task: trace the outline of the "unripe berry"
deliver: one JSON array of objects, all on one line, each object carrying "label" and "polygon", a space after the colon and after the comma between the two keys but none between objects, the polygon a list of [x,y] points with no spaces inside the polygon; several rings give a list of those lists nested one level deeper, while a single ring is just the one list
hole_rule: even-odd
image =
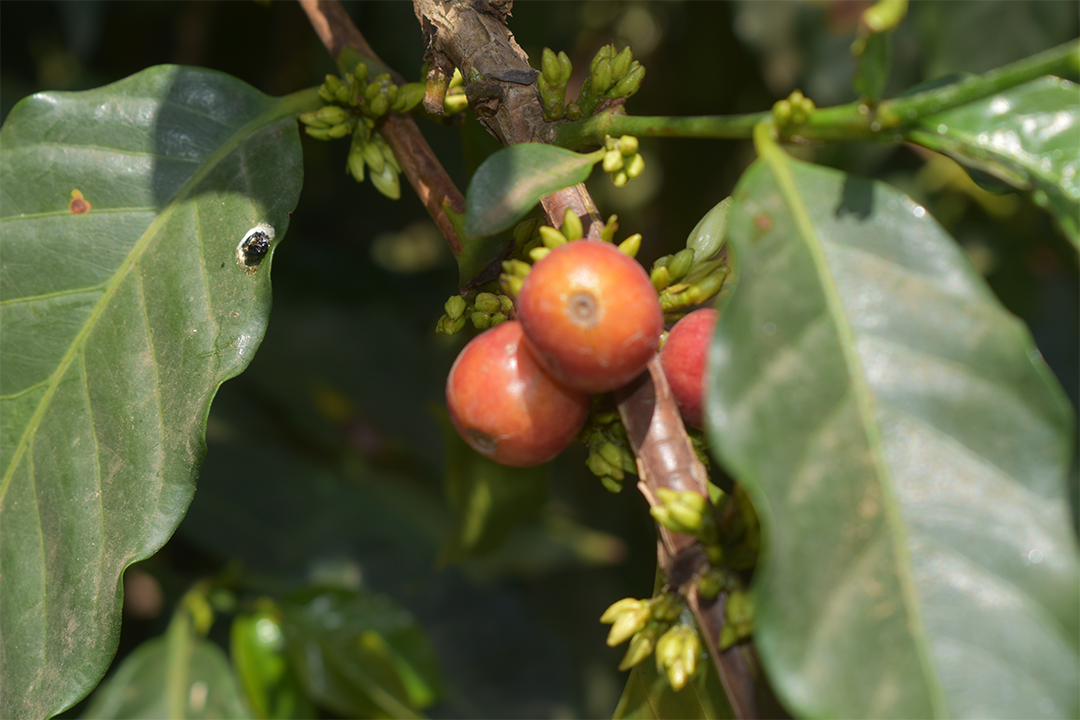
[{"label": "unripe berry", "polygon": [[521,323],[508,320],[479,335],[466,345],[451,368],[446,387],[447,404],[451,421],[463,439],[478,452],[501,464],[519,467],[538,465],[555,457],[572,442],[585,423],[591,404],[590,396],[568,389],[544,372],[523,344]]},{"label": "unripe berry", "polygon": [[556,247],[532,268],[517,298],[517,311],[529,350],[555,378],[572,388],[589,393],[607,392],[623,386],[640,374],[657,349],[663,328],[663,318],[655,290],[641,265],[609,243],[581,240]]},{"label": "unripe berry", "polygon": [[662,367],[684,420],[690,426],[703,428],[703,407],[705,396],[705,374],[708,349],[711,343],[719,312],[711,308],[703,308],[686,315],[671,330],[660,354]]}]

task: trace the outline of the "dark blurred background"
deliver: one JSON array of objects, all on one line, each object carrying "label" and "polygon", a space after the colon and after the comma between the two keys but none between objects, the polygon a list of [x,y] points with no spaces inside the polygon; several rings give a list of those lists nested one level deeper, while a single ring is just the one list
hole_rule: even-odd
[{"label": "dark blurred background", "polygon": [[[119,660],[138,643],[163,631],[175,601],[196,580],[229,570],[241,596],[274,595],[311,581],[365,587],[388,595],[413,612],[430,635],[443,663],[448,695],[428,712],[435,717],[609,717],[626,680],[615,669],[623,650],[605,647],[606,628],[596,621],[606,606],[620,597],[651,595],[655,568],[654,535],[644,502],[632,488],[612,496],[584,469],[584,449],[577,446],[529,480],[547,487],[547,501],[534,503],[504,545],[481,557],[449,562],[445,544],[455,525],[443,485],[448,472],[467,473],[449,454],[442,390],[448,366],[470,333],[449,338],[433,333],[445,300],[457,289],[453,258],[408,186],[396,203],[344,174],[347,144],[305,141],[306,182],[287,235],[274,254],[275,305],[267,336],[248,372],[222,386],[209,420],[208,452],[195,501],[178,533],[160,553],[131,573]],[[580,69],[605,41],[631,45],[648,72],[642,91],[627,104],[630,113],[654,115],[724,114],[761,111],[799,87],[821,107],[855,100],[849,48],[864,2],[519,2],[509,25],[534,60],[544,46],[566,50]],[[236,76],[269,95],[281,95],[318,84],[334,67],[297,4],[273,2],[8,2],[0,3],[0,112],[4,117],[21,97],[42,90],[78,90],[102,86],[157,63],[207,66]],[[1075,406],[1080,385],[1080,293],[1076,255],[1046,215],[1021,195],[990,195],[946,158],[906,147],[841,145],[792,151],[801,157],[893,183],[928,208],[963,247],[1005,305],[1025,321]],[[1076,2],[976,2],[916,2],[895,37],[890,96],[924,80],[959,72],[981,72],[1077,37],[1080,13]],[[590,185],[602,213],[620,215],[621,234],[644,233],[643,262],[680,249],[699,218],[730,191],[755,154],[747,141],[643,140],[646,174],[619,191],[599,172]],[[409,80],[419,80],[423,49],[411,2],[350,2],[345,5],[378,54]],[[421,128],[460,187],[494,144],[470,118],[456,127],[421,121]],[[225,622],[213,634],[224,641]]]}]

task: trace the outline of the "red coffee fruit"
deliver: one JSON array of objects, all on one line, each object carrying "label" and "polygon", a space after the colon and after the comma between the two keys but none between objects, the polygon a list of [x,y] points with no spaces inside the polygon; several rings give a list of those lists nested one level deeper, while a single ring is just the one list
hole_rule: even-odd
[{"label": "red coffee fruit", "polygon": [[602,393],[621,387],[640,374],[657,349],[663,328],[663,317],[655,290],[642,266],[611,244],[597,241],[579,240],[554,248],[547,256],[535,264],[526,278],[516,301],[517,315],[524,329],[526,345],[547,371],[569,387],[588,393]]},{"label": "red coffee fruit", "polygon": [[708,350],[714,334],[718,311],[711,308],[703,308],[690,313],[684,317],[672,328],[660,353],[661,365],[684,420],[687,424],[697,428],[703,428],[703,407],[705,396],[705,375]]},{"label": "red coffee fruit", "polygon": [[478,452],[501,464],[518,467],[538,465],[555,457],[572,442],[585,423],[592,399],[586,394],[566,388],[546,373],[526,349],[522,341],[522,326],[517,322],[507,320],[473,339],[462,350],[449,373],[446,389],[447,404],[451,421],[463,439]]}]

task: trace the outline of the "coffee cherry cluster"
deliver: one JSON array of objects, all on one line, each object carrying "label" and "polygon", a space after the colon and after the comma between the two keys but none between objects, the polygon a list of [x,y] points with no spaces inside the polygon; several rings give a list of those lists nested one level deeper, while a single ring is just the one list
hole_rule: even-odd
[{"label": "coffee cherry cluster", "polygon": [[[664,332],[663,298],[642,266],[632,258],[640,247],[641,235],[634,235],[615,246],[613,238],[617,224],[614,215],[604,227],[600,242],[584,240],[580,218],[568,211],[560,230],[525,220],[515,232],[515,257],[504,262],[499,293],[481,292],[469,298],[454,295],[447,303],[437,330],[453,334],[470,319],[477,328],[493,327],[467,344],[447,379],[447,400],[452,422],[463,438],[477,451],[505,465],[526,466],[547,462],[578,436],[590,447],[588,465],[610,490],[618,492],[626,472],[636,472],[636,466],[618,416],[611,409],[595,412],[588,430],[584,430],[593,396],[619,389],[638,377],[660,348]],[[677,400],[688,424],[701,428],[706,350],[717,315],[714,309],[692,313],[670,331],[669,346],[660,356]],[[695,248],[691,249],[677,278],[697,268]],[[713,275],[716,268],[709,264],[706,275]]]}]

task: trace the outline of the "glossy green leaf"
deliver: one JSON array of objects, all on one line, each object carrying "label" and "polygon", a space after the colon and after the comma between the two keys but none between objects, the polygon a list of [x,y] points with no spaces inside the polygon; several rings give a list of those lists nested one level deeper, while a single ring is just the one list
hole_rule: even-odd
[{"label": "glossy green leaf", "polygon": [[[83,717],[98,720],[109,718],[140,720],[148,718],[251,718],[251,713],[245,705],[225,653],[215,644],[202,638],[191,636],[188,650],[180,660],[185,666],[178,669],[176,656],[170,655],[167,638],[154,638],[143,643],[122,662],[116,672],[95,691]],[[183,715],[171,715],[167,689],[169,675],[180,669],[186,676],[186,701]]]},{"label": "glossy green leaf", "polygon": [[[283,237],[302,182],[301,148],[293,114],[317,97],[310,93],[272,99],[223,73],[162,65],[96,91],[36,95],[17,104],[0,133],[0,219],[4,248],[0,265],[0,395],[2,471],[0,490],[0,620],[3,687],[28,689],[2,694],[0,717],[40,717],[55,714],[82,698],[105,674],[118,641],[122,569],[156,551],[173,532],[190,503],[203,454],[206,416],[219,384],[244,370],[262,339],[270,305],[270,251],[253,273],[238,266],[237,247],[254,224],[268,223]],[[84,200],[70,208],[76,190]]]},{"label": "glossy green leaf", "polygon": [[294,666],[311,699],[347,717],[376,717],[409,718],[420,717],[419,710],[433,703],[441,692],[441,678],[438,661],[424,633],[409,613],[385,597],[363,591],[353,592],[340,589],[306,590],[282,604],[282,625]]},{"label": "glossy green leaf", "polygon": [[1080,249],[1080,96],[1080,89],[1075,83],[1056,77],[1043,77],[974,103],[926,119],[920,123],[920,129],[909,134],[912,141],[949,155],[963,164],[989,173],[1020,189],[1030,191],[1035,202],[1051,214],[1069,239]]},{"label": "glossy green leaf", "polygon": [[798,717],[1073,717],[1077,714],[1080,569],[1064,484],[1073,446],[1074,414],[1020,321],[1003,309],[961,251],[924,209],[889,186],[792,160],[773,146],[738,183],[727,235],[740,281],[721,312],[712,352],[708,419],[713,447],[720,460],[751,493],[765,529],[765,549],[754,580],[757,650],[781,701]]},{"label": "glossy green leaf", "polygon": [[630,671],[625,688],[613,715],[614,720],[663,720],[669,718],[678,718],[686,720],[710,720],[735,717],[717,675],[707,657],[703,657],[694,678],[679,692],[674,691],[666,678],[657,672],[654,660],[651,656]]},{"label": "glossy green leaf", "polygon": [[478,168],[469,185],[466,198],[465,233],[472,238],[494,235],[510,228],[527,214],[544,195],[585,181],[602,155],[577,153],[555,146],[537,143],[527,143],[506,147],[493,154]]}]

